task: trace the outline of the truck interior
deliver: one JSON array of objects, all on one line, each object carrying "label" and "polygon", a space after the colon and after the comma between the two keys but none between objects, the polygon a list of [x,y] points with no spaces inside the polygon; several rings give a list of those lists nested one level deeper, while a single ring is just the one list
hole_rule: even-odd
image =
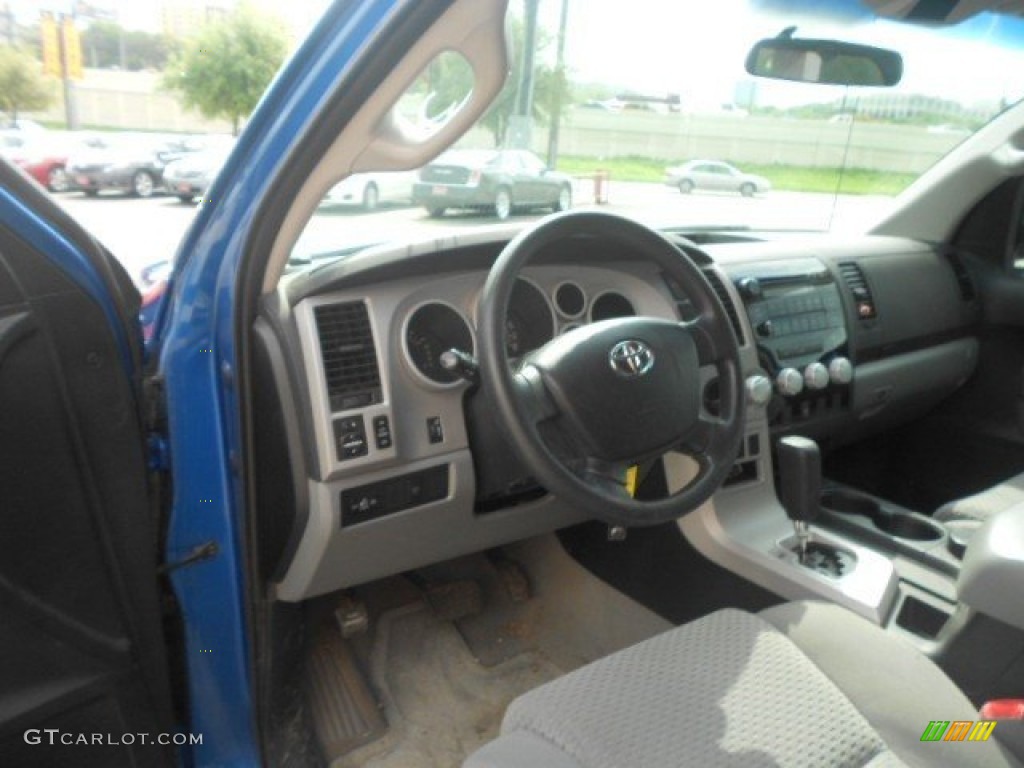
[{"label": "truck interior", "polygon": [[[270,765],[368,766],[821,765],[1018,765],[1024,752],[1019,723],[1000,722],[988,741],[937,746],[920,739],[932,719],[977,721],[979,705],[1024,691],[1024,505],[1024,284],[1017,261],[1024,218],[1024,106],[1013,104],[926,171],[866,231],[816,233],[649,224],[592,209],[419,239],[391,238],[297,265],[290,260],[324,193],[348,173],[417,168],[469,129],[504,83],[510,65],[505,2],[467,0],[407,13],[366,57],[356,109],[342,87],[279,189],[284,203],[263,212],[240,280],[250,506],[250,617],[261,731]],[[402,98],[437,56],[461,55],[474,78],[466,96],[426,126],[403,118]]]}]

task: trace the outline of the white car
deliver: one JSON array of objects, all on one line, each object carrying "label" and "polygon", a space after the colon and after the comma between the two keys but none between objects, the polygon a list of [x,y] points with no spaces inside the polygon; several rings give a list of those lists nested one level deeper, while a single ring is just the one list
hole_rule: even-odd
[{"label": "white car", "polygon": [[413,171],[398,171],[400,172],[360,173],[351,175],[332,188],[322,201],[321,205],[357,205],[368,211],[375,210],[381,203],[410,204],[412,199],[412,190],[417,174]]},{"label": "white car", "polygon": [[688,194],[696,190],[725,191],[735,191],[746,197],[765,193],[771,189],[771,183],[764,177],[746,173],[727,163],[718,161],[694,160],[679,166],[666,169],[665,183],[669,186],[676,188],[683,194]]}]

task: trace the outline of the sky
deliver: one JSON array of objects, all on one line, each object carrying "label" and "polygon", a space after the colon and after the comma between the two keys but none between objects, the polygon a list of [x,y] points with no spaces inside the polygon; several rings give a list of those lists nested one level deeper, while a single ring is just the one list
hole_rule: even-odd
[{"label": "sky", "polygon": [[[193,5],[209,5],[229,7],[237,6],[238,0],[83,0],[86,4],[111,13],[118,22],[127,29],[155,32],[161,31],[161,10],[164,5],[188,6]],[[295,28],[294,32],[304,36],[329,5],[332,0],[247,0],[252,4],[281,17]],[[19,18],[27,20],[37,18],[40,11],[49,10],[57,13],[68,12],[76,5],[76,0],[0,0],[0,5],[7,3]]]},{"label": "sky", "polygon": [[[652,93],[680,93],[688,104],[705,106],[731,101],[737,82],[748,78],[742,68],[748,49],[758,39],[777,35],[783,28],[797,24],[797,36],[837,38],[895,48],[904,55],[905,75],[899,90],[941,96],[969,105],[982,102],[1016,101],[1024,92],[1024,20],[984,15],[953,28],[938,30],[874,19],[867,5],[859,0],[573,0],[568,0],[570,29],[565,49],[572,77]],[[159,31],[161,7],[165,4],[190,4],[201,0],[88,0],[93,5],[114,11],[127,28]],[[838,99],[840,90],[761,81],[758,87],[758,102],[781,105]],[[286,5],[295,34],[304,35],[331,0],[248,0],[274,13]],[[8,3],[20,18],[35,18],[41,9],[68,10],[75,0],[0,0]],[[540,0],[540,21],[553,40],[556,33],[562,0]],[[512,11],[521,13],[523,0],[509,0]],[[233,6],[238,0],[205,0],[217,4]]]},{"label": "sky", "polygon": [[[798,37],[828,37],[894,48],[904,55],[905,73],[899,90],[941,96],[967,103],[1024,97],[1024,20],[980,18],[956,28],[941,30],[888,21],[873,21],[863,10],[843,24],[826,17],[773,12],[780,2],[736,0],[682,1],[650,0],[569,0],[569,33],[566,43],[567,62],[577,79],[620,84],[624,87],[656,92],[680,92],[695,103],[717,103],[730,99],[737,81],[748,78],[742,67],[748,50],[758,39],[775,36],[783,29],[796,23]],[[830,96],[815,97],[832,89],[761,81],[758,98],[786,102],[829,101]],[[561,0],[541,0],[542,25],[557,31]],[[1017,45],[1017,49],[978,42],[978,35]],[[797,0],[796,5],[819,9],[826,3]]]}]

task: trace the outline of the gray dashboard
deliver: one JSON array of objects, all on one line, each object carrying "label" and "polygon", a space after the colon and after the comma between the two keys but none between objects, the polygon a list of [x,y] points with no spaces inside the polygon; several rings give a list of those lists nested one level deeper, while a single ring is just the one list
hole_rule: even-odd
[{"label": "gray dashboard", "polygon": [[[274,372],[284,409],[296,426],[289,450],[303,457],[293,468],[293,482],[302,486],[290,538],[275,580],[279,599],[298,600],[583,521],[588,515],[542,493],[514,493],[486,507],[480,504],[476,472],[494,448],[493,441],[472,441],[465,407],[470,384],[422,365],[454,338],[475,352],[477,299],[491,263],[509,239],[508,233],[473,234],[443,241],[369,250],[284,280],[276,293],[266,298],[261,316],[282,362]],[[766,359],[744,290],[748,278],[777,273],[784,265],[810,265],[837,291],[843,350],[856,367],[855,381],[829,392],[836,408],[817,408],[817,400],[773,396],[769,405],[747,404],[750,423],[773,422],[773,430],[823,431],[853,437],[913,415],[925,386],[930,397],[944,398],[972,372],[977,348],[971,334],[978,298],[963,298],[963,267],[929,245],[893,239],[869,238],[840,242],[824,238],[785,242],[757,241],[696,247],[680,243],[701,264],[730,312],[740,343],[744,374],[775,378],[778,361]],[[542,342],[537,329],[546,327],[549,337],[592,319],[595,305],[623,309],[625,301],[636,314],[668,318],[686,317],[685,287],[669,286],[655,267],[605,245],[582,237],[555,252],[544,254],[523,273],[529,318],[509,319],[509,338],[530,337],[514,355]],[[858,302],[846,278],[849,263],[855,263],[871,293],[873,317],[858,317]],[[927,305],[914,312],[915,297],[904,292],[927,294]]]}]

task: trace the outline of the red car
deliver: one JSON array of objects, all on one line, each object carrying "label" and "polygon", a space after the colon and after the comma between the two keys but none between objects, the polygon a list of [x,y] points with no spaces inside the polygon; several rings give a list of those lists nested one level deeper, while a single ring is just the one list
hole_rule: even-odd
[{"label": "red car", "polygon": [[48,141],[30,139],[17,146],[5,146],[4,153],[10,161],[22,168],[41,184],[54,193],[65,192],[69,187],[69,181],[65,169],[68,153],[67,149]]}]

